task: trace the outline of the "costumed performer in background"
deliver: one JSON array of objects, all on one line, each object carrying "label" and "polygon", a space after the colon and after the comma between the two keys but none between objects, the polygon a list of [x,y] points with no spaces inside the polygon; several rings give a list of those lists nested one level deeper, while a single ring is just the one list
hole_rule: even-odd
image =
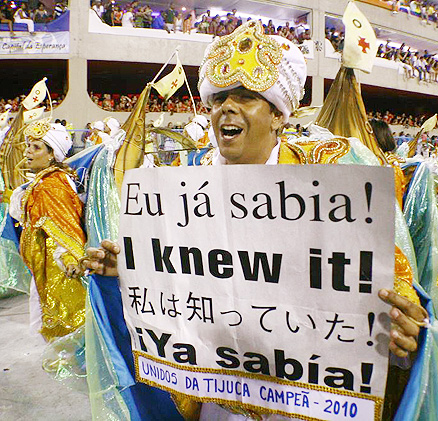
[{"label": "costumed performer in background", "polygon": [[[9,215],[9,206],[8,199],[4,193],[6,189],[5,183],[2,172],[4,168],[0,168],[0,298],[8,297],[20,293],[29,293],[29,287],[31,278],[30,274],[21,257],[18,250],[19,249],[18,238],[11,219]],[[8,103],[5,107],[6,111],[0,115],[0,148],[7,134],[11,127],[9,120],[9,113],[12,107]]]},{"label": "costumed performer in background", "polygon": [[49,124],[45,119],[31,124],[24,129],[27,145],[26,150],[27,166],[36,175],[32,181],[14,190],[10,200],[9,214],[19,222],[23,230],[20,239],[20,252],[24,261],[32,273],[34,281],[31,283],[30,304],[31,327],[37,328],[47,342],[71,333],[83,325],[85,321],[85,289],[80,280],[81,271],[78,263],[84,254],[85,234],[81,226],[83,206],[77,195],[73,171],[62,163],[72,145],[71,136],[61,124]]},{"label": "costumed performer in background", "polygon": [[[327,163],[380,165],[373,153],[357,140],[333,136],[328,130],[316,127],[310,128],[310,137],[287,142],[278,140],[283,125],[296,110],[303,95],[306,72],[305,60],[298,48],[284,38],[265,35],[260,24],[252,21],[235,30],[233,34],[217,39],[207,49],[200,71],[199,88],[203,102],[212,108],[212,127],[219,148],[207,155],[202,163],[216,165],[239,164],[323,164]],[[125,361],[111,361],[119,379],[124,375],[134,377],[129,333],[123,321],[123,313],[117,277],[117,255],[121,248],[113,242],[103,241],[100,248],[87,249],[88,259],[83,261],[87,268],[96,271],[94,277],[100,289],[101,305],[114,328],[110,326],[100,326],[107,335],[105,346],[112,350],[111,356],[122,356]],[[417,349],[417,337],[420,331],[420,326],[427,317],[426,310],[420,306],[420,302],[412,284],[415,278],[414,262],[412,250],[407,248],[410,242],[400,241],[400,248],[396,248],[396,267],[394,291],[382,290],[378,295],[391,306],[390,316],[393,322],[389,347],[392,353],[401,359]],[[176,406],[184,419],[222,420],[265,419],[283,419],[283,416],[259,414],[237,406],[222,406],[212,403],[199,404],[190,398],[172,397],[165,392],[146,386],[143,390],[150,394],[148,402],[135,398],[125,404],[131,419],[153,420],[182,418],[171,409]],[[399,236],[408,235],[400,209],[395,222]],[[268,50],[270,61],[259,58]],[[109,324],[102,316],[98,323]],[[243,60],[243,54],[252,59]],[[126,386],[138,387],[138,383]]]}]

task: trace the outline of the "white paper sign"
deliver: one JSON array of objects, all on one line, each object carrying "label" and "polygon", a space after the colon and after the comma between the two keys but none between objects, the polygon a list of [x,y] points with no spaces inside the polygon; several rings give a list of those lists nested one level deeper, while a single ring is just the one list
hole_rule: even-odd
[{"label": "white paper sign", "polygon": [[119,236],[122,249],[119,265],[124,313],[131,335],[139,381],[193,397],[198,400],[240,404],[253,409],[262,407],[279,414],[325,420],[374,419],[379,416],[386,382],[388,336],[382,321],[388,307],[377,298],[379,288],[392,288],[394,267],[394,187],[392,169],[380,167],[330,165],[287,166],[233,166],[144,169],[127,171],[124,180]]}]

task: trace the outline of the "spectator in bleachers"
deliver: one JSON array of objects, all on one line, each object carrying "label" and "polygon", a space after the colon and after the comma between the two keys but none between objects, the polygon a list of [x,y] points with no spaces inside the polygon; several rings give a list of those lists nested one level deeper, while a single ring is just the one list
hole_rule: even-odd
[{"label": "spectator in bleachers", "polygon": [[171,32],[173,29],[174,22],[175,18],[175,14],[176,12],[172,3],[169,6],[169,7],[165,12],[163,17],[166,25]]},{"label": "spectator in bleachers", "polygon": [[144,19],[143,17],[144,27],[147,28],[151,28],[152,26],[153,21],[153,17],[152,15],[153,11],[149,5],[146,5],[143,9]]},{"label": "spectator in bleachers", "polygon": [[205,14],[207,22],[210,23],[212,23],[210,22],[214,19],[211,16],[211,11],[209,10],[207,10]]},{"label": "spectator in bleachers", "polygon": [[4,23],[8,24],[9,29],[12,36],[16,35],[15,34],[13,31],[13,21],[6,16],[8,16],[3,6],[0,6],[0,23]]},{"label": "spectator in bleachers", "polygon": [[102,19],[106,24],[110,26],[114,26],[112,22],[112,16],[115,6],[115,5],[112,1],[108,1],[104,6],[104,10],[105,9],[103,14]]},{"label": "spectator in bleachers", "polygon": [[264,26],[265,30],[265,34],[270,35],[275,35],[276,32],[275,27],[272,20],[269,20],[267,25]]},{"label": "spectator in bleachers", "polygon": [[[227,15],[227,19],[225,24],[224,25],[225,30],[225,34],[231,34],[234,30],[236,27],[234,22],[233,19],[230,18],[229,19]],[[230,13],[229,15],[231,15]]]},{"label": "spectator in bleachers", "polygon": [[119,6],[115,5],[113,8],[113,10],[111,16],[111,20],[112,26],[122,26],[122,22],[123,12],[121,11]]},{"label": "spectator in bleachers", "polygon": [[173,30],[173,32],[182,32],[183,20],[181,13],[174,11]]},{"label": "spectator in bleachers", "polygon": [[219,15],[216,15],[212,20],[210,23],[209,27],[209,31],[208,33],[216,37],[219,26],[221,20]]},{"label": "spectator in bleachers", "polygon": [[218,28],[217,26],[216,32],[216,36],[222,37],[221,36],[227,35],[227,30],[225,25],[223,21],[219,21]]},{"label": "spectator in bleachers", "polygon": [[428,2],[424,1],[421,3],[420,10],[421,18],[424,23],[426,23],[428,19],[427,8],[427,3]]},{"label": "spectator in bleachers", "polygon": [[202,15],[201,21],[198,25],[197,28],[197,32],[200,33],[207,34],[209,30],[209,25],[211,24],[207,21],[207,17],[206,15]]},{"label": "spectator in bleachers", "polygon": [[103,19],[103,15],[105,11],[105,9],[100,0],[97,0],[93,2],[93,4],[92,9],[94,10],[99,17],[99,18]]},{"label": "spectator in bleachers", "polygon": [[144,28],[145,21],[144,20],[145,16],[144,9],[143,7],[139,7],[137,11],[135,12],[134,17],[134,24],[136,28]]},{"label": "spectator in bleachers", "polygon": [[233,8],[235,9],[232,9],[231,15],[230,17],[233,21],[235,25],[235,27],[237,27],[239,22],[239,21],[243,20],[237,16],[236,17],[237,9]]},{"label": "spectator in bleachers", "polygon": [[415,15],[416,11],[417,13],[418,2],[414,0],[412,1],[411,1],[409,5],[410,5],[410,15]]},{"label": "spectator in bleachers", "polygon": [[131,28],[135,27],[134,24],[134,19],[133,8],[128,6],[127,11],[125,11],[122,17],[122,27],[127,27]]},{"label": "spectator in bleachers", "polygon": [[417,51],[414,55],[413,61],[412,61],[414,69],[419,73],[419,81],[423,81],[425,78],[426,70],[424,60],[422,56],[421,57]]},{"label": "spectator in bleachers", "polygon": [[192,19],[193,21],[193,13],[188,13],[185,17],[183,23],[183,33],[187,33],[190,34],[193,26]]},{"label": "spectator in bleachers", "polygon": [[113,111],[114,109],[114,102],[111,98],[111,95],[109,94],[104,94],[104,98],[102,102],[102,108],[107,111]]},{"label": "spectator in bleachers", "polygon": [[163,29],[167,31],[169,34],[170,30],[168,26],[165,21],[165,11],[160,11],[160,14],[154,19],[152,24],[152,28],[157,29]]},{"label": "spectator in bleachers", "polygon": [[57,19],[58,18],[64,13],[65,13],[68,8],[66,2],[68,0],[64,0],[57,2],[54,7],[53,15],[53,19]]},{"label": "spectator in bleachers", "polygon": [[149,108],[150,112],[160,112],[162,111],[161,104],[158,103],[158,99],[154,98],[156,99],[153,99],[151,104]]},{"label": "spectator in bleachers", "polygon": [[33,19],[35,23],[44,23],[48,22],[50,18],[50,14],[49,13],[44,6],[44,4],[40,3],[39,4],[38,8],[34,11],[33,15]]},{"label": "spectator in bleachers", "polygon": [[22,23],[26,25],[27,25],[28,31],[29,33],[33,34],[34,32],[34,23],[33,21],[28,14],[27,3],[23,2],[19,8],[18,8],[14,14],[14,21],[17,23]]}]

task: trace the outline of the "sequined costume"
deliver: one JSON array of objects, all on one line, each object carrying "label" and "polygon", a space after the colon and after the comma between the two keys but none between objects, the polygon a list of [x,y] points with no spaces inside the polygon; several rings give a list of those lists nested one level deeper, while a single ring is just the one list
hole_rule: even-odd
[{"label": "sequined costume", "polygon": [[48,341],[71,333],[84,324],[85,318],[85,290],[80,280],[68,278],[55,260],[55,255],[58,254],[60,260],[65,267],[69,264],[77,264],[84,253],[85,236],[81,226],[82,204],[73,188],[70,178],[66,170],[53,166],[39,172],[31,183],[15,190],[11,198],[11,215],[19,221],[23,228],[20,240],[20,251],[24,261],[32,272],[41,310],[41,334]]}]

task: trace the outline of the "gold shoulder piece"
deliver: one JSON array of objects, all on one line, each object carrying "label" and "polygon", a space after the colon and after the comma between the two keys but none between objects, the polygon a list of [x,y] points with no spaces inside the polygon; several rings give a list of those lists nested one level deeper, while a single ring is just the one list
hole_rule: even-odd
[{"label": "gold shoulder piece", "polygon": [[299,144],[295,143],[290,143],[282,140],[280,146],[278,164],[307,164],[307,153]]},{"label": "gold shoulder piece", "polygon": [[294,152],[300,156],[300,164],[332,164],[337,162],[339,158],[340,158],[348,153],[350,149],[348,138],[338,137],[327,140],[305,140],[301,139],[287,145],[294,150]]},{"label": "gold shoulder piece", "polygon": [[348,139],[341,137],[319,142],[312,151],[311,156],[311,163],[316,163],[327,164],[336,163],[338,159],[347,154],[350,149],[350,145]]}]

